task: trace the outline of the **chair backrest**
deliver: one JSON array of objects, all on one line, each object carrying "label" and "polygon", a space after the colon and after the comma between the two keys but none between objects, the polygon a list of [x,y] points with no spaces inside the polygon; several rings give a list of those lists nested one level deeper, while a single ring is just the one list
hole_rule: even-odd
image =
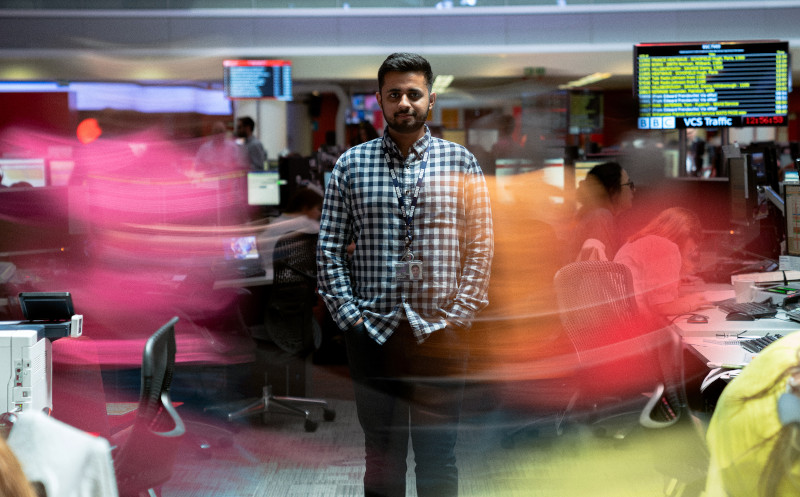
[{"label": "chair backrest", "polygon": [[[597,394],[604,390],[640,393],[654,387],[656,393],[641,413],[640,423],[648,427],[665,427],[676,422],[685,403],[680,376],[682,369],[680,342],[672,328],[639,312],[630,269],[621,263],[591,260],[571,263],[560,269],[554,279],[560,316],[565,331],[577,352],[580,369],[591,372],[585,375],[593,393]],[[652,419],[653,411],[668,410],[663,420]]]},{"label": "chair backrest", "polygon": [[557,299],[561,320],[567,334],[580,355],[601,345],[615,342],[626,338],[643,322],[635,298],[631,273],[629,268],[623,264],[610,261],[597,261],[593,260],[570,263],[559,270],[554,279]]},{"label": "chair backrest", "polygon": [[154,419],[162,406],[161,395],[169,392],[174,371],[176,351],[175,328],[178,318],[174,317],[149,337],[145,344],[142,358],[140,400],[137,412],[138,417],[146,419]]},{"label": "chair backrest", "polygon": [[306,286],[314,286],[316,282],[316,247],[318,235],[306,233],[293,232],[281,236],[276,242],[273,253],[273,269],[274,273],[273,280],[273,285],[288,285],[301,283]]},{"label": "chair backrest", "polygon": [[319,347],[321,340],[321,331],[312,311],[317,302],[316,283],[316,254],[317,234],[312,234],[295,232],[281,236],[276,243],[273,255],[273,284],[266,307],[265,328],[271,340],[283,350],[292,354],[299,354]]},{"label": "chair backrest", "polygon": [[171,477],[175,458],[181,439],[185,432],[184,423],[173,407],[169,392],[174,370],[176,353],[175,328],[178,318],[174,317],[148,338],[143,350],[140,399],[136,417],[131,431],[114,455],[114,463],[121,495],[135,495],[145,490],[161,485]]}]

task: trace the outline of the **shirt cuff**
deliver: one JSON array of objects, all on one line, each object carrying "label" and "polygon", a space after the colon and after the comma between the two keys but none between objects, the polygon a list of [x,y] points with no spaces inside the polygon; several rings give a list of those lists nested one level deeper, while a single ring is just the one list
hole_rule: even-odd
[{"label": "shirt cuff", "polygon": [[353,303],[349,303],[341,306],[336,315],[337,324],[341,330],[347,330],[355,326],[358,321],[361,317],[361,313],[357,306]]},{"label": "shirt cuff", "polygon": [[466,308],[455,304],[452,309],[448,313],[446,318],[447,322],[461,329],[466,330],[471,327],[474,316],[473,312]]}]

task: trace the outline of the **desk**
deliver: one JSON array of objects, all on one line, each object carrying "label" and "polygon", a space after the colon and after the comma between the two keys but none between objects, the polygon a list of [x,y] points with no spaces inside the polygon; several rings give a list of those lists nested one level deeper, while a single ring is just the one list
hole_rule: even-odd
[{"label": "desk", "polygon": [[213,288],[215,290],[226,288],[239,288],[271,285],[273,281],[271,271],[268,275],[254,277],[223,280],[214,281]]},{"label": "desk", "polygon": [[703,361],[714,364],[746,364],[752,358],[752,354],[748,354],[741,346],[735,343],[737,335],[750,337],[763,336],[769,333],[784,335],[800,330],[800,324],[786,318],[783,312],[779,311],[775,318],[761,319],[750,321],[727,321],[725,313],[716,307],[696,312],[708,316],[708,323],[687,323],[688,316],[682,316],[673,321],[684,343]]}]

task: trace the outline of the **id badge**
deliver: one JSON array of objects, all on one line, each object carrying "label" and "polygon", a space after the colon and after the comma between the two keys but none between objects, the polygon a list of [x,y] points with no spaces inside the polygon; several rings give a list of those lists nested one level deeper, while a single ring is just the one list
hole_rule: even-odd
[{"label": "id badge", "polygon": [[424,267],[422,261],[402,261],[394,264],[395,279],[398,281],[422,281],[424,274]]}]

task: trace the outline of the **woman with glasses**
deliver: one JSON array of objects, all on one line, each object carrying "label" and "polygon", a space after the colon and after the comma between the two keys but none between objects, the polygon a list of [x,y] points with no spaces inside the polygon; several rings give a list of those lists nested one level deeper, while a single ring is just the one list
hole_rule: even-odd
[{"label": "woman with glasses", "polygon": [[573,260],[612,260],[620,245],[616,219],[619,214],[631,208],[635,188],[626,171],[617,162],[607,162],[593,167],[587,174],[586,178],[580,183],[576,193],[577,199],[581,206],[577,213],[573,252]]},{"label": "woman with glasses", "polygon": [[702,228],[699,218],[694,212],[684,208],[673,207],[665,210],[643,228],[629,238],[626,244],[621,247],[613,260],[624,264],[631,269],[636,297],[641,310],[656,316],[669,316],[688,313],[709,304],[700,292],[682,294],[680,287],[682,278],[692,275],[696,271],[695,263],[698,253],[698,245],[701,240]]}]

